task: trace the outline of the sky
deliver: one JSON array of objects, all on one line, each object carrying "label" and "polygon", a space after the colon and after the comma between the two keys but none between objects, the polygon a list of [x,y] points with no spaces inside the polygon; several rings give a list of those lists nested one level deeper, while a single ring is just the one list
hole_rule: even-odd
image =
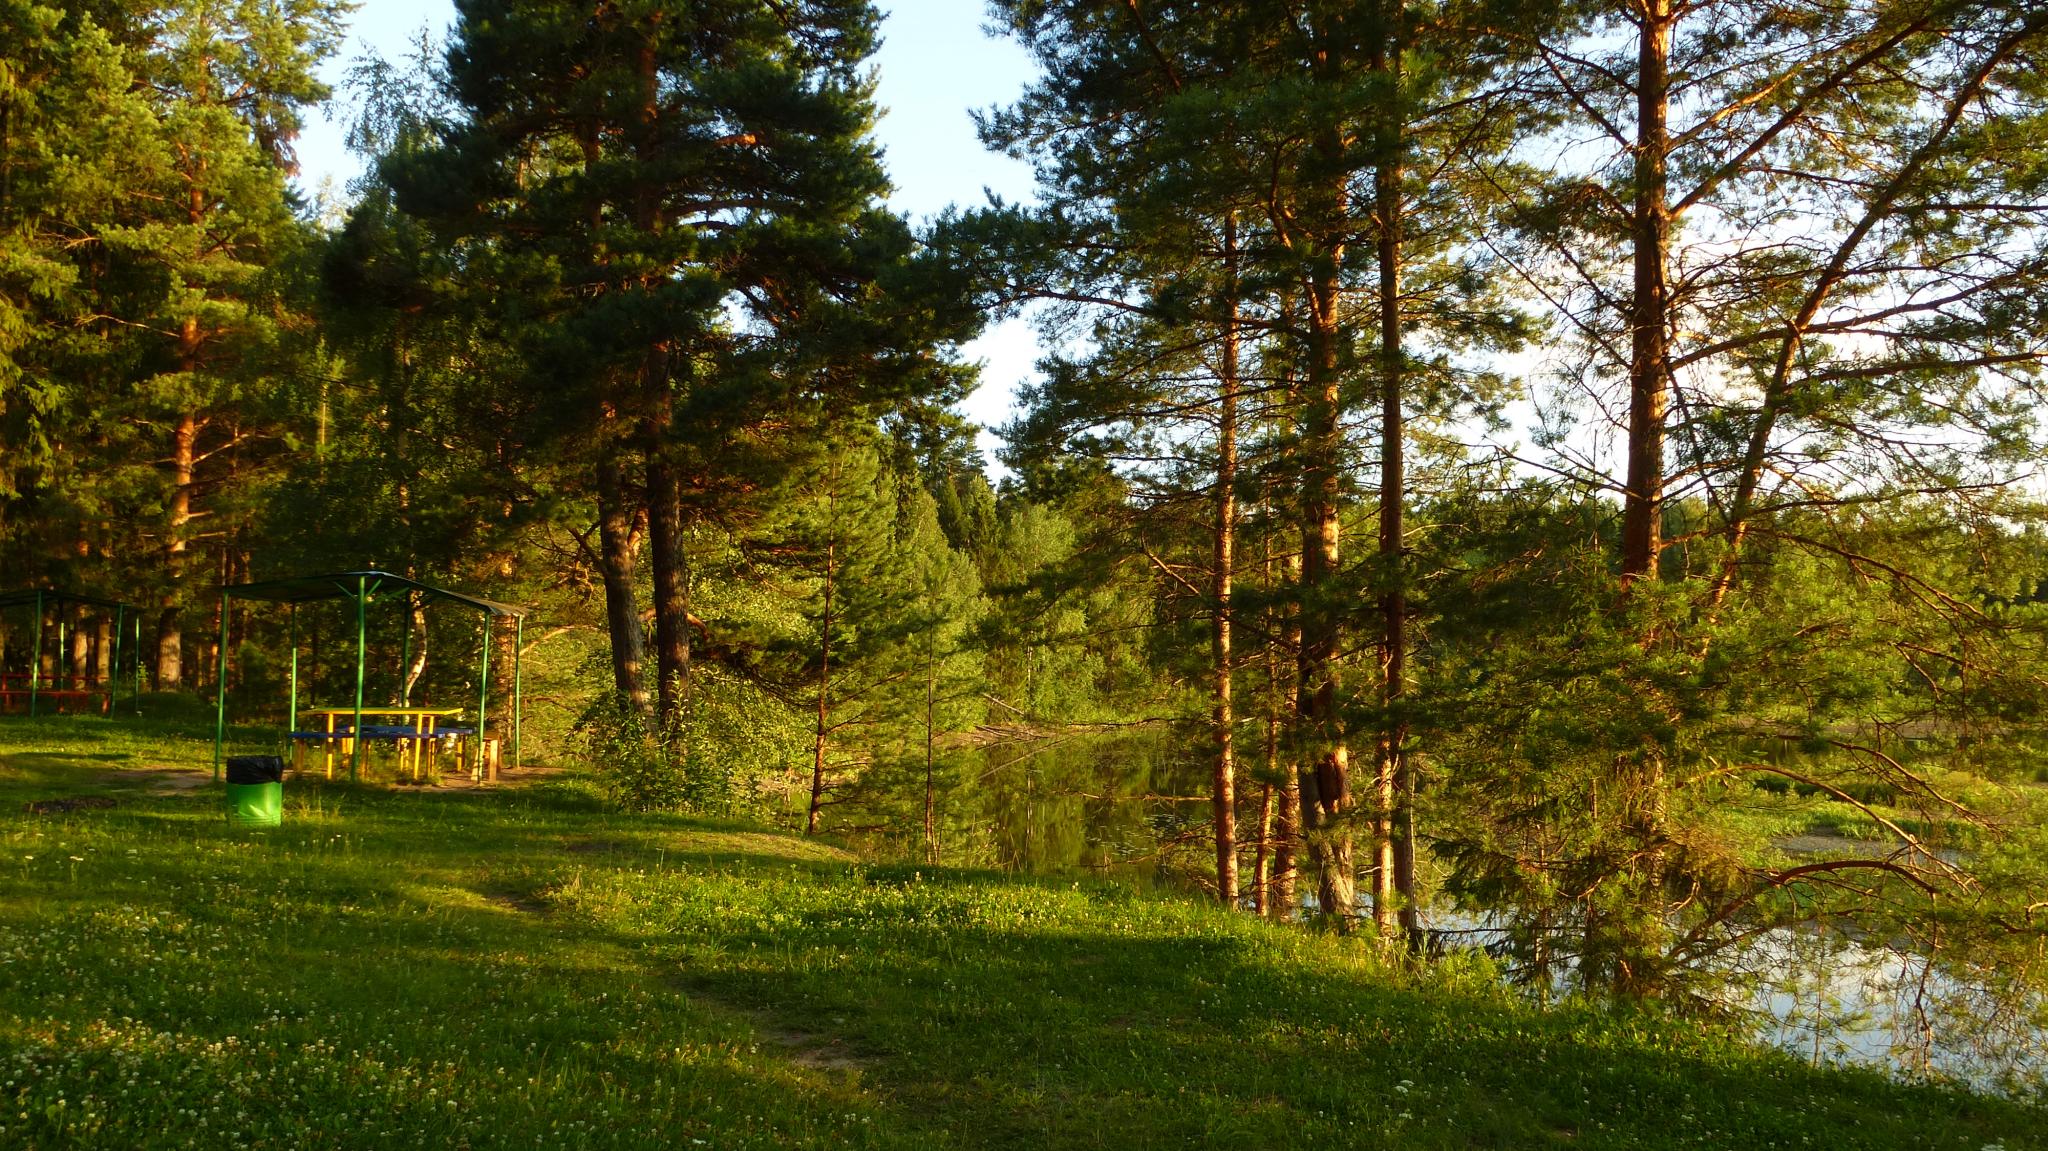
[{"label": "sky", "polygon": [[[878,101],[885,110],[876,132],[895,188],[889,206],[920,221],[952,205],[978,205],[990,191],[1012,202],[1031,199],[1032,183],[1026,164],[985,150],[976,138],[970,112],[1013,101],[1035,73],[1031,60],[1014,42],[992,38],[982,32],[983,5],[977,0],[884,0],[883,46],[873,60],[879,79]],[[331,120],[313,119],[298,142],[299,184],[309,193],[334,195],[361,172],[362,163],[343,146],[346,97],[339,89],[349,63],[365,53],[400,58],[424,27],[440,36],[453,19],[453,0],[360,0],[347,45],[325,66],[325,79],[338,90]],[[987,427],[1008,419],[1017,387],[1030,376],[1038,353],[1032,330],[1019,320],[996,325],[964,350],[968,359],[983,363],[982,385],[963,405],[964,414]],[[981,447],[991,453],[997,441],[984,433]]]}]

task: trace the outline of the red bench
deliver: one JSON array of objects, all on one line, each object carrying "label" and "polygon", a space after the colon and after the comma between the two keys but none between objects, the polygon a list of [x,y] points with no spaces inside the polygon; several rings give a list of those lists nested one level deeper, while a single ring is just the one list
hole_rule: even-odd
[{"label": "red bench", "polygon": [[[37,714],[81,713],[88,712],[103,714],[108,710],[108,692],[96,689],[42,688],[33,693]],[[0,714],[28,714],[32,692],[25,686],[0,686]]]}]

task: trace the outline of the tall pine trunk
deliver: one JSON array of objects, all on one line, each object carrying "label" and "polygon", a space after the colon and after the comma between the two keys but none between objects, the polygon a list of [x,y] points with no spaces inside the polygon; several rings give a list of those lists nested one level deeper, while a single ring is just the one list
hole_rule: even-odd
[{"label": "tall pine trunk", "polygon": [[664,738],[673,738],[679,733],[689,690],[691,651],[689,624],[689,577],[685,527],[679,478],[667,459],[666,448],[658,444],[650,450],[647,487],[655,625],[658,711]]},{"label": "tall pine trunk", "polygon": [[1666,411],[1668,406],[1667,325],[1669,303],[1668,260],[1670,221],[1667,168],[1670,40],[1676,19],[1673,0],[1645,0],[1640,16],[1637,98],[1637,141],[1634,160],[1635,191],[1631,236],[1634,282],[1631,310],[1630,397],[1621,569],[1625,580],[1655,576],[1662,543],[1661,528]]},{"label": "tall pine trunk", "polygon": [[1341,614],[1337,585],[1341,565],[1340,484],[1341,449],[1339,355],[1339,287],[1334,270],[1318,275],[1312,286],[1309,372],[1303,438],[1303,562],[1300,586],[1301,645],[1298,711],[1302,727],[1301,828],[1315,874],[1322,913],[1343,926],[1355,912],[1357,900],[1353,847],[1353,806],[1346,739],[1338,706],[1337,664],[1341,635]]},{"label": "tall pine trunk", "polygon": [[596,469],[597,473],[601,573],[605,590],[607,625],[609,634],[615,690],[640,717],[650,715],[649,698],[643,682],[644,640],[635,597],[636,561],[632,527],[633,509],[627,500],[625,480],[615,446],[608,446]]},{"label": "tall pine trunk", "polygon": [[[167,590],[162,601],[157,646],[157,689],[174,691],[183,685],[183,635],[181,614],[191,521],[194,517],[193,490],[197,461],[197,442],[202,423],[197,412],[188,407],[180,411],[174,431],[170,461],[173,485],[168,512],[164,547]],[[189,380],[200,370],[204,338],[197,315],[186,315],[180,324],[177,341],[177,359],[179,371]],[[207,162],[203,155],[196,158],[197,167],[185,173],[187,222],[196,228],[206,218],[208,198],[201,182]]]},{"label": "tall pine trunk", "polygon": [[1234,732],[1235,726],[1232,674],[1232,606],[1236,520],[1238,373],[1239,369],[1236,228],[1234,215],[1224,220],[1224,322],[1218,377],[1219,432],[1217,474],[1217,512],[1214,546],[1214,619],[1213,644],[1215,769],[1212,794],[1218,897],[1226,906],[1235,906],[1239,893],[1237,853]]},{"label": "tall pine trunk", "polygon": [[1403,251],[1403,121],[1399,0],[1383,1],[1381,34],[1375,39],[1373,69],[1381,81],[1385,102],[1375,173],[1375,214],[1377,229],[1380,397],[1382,409],[1378,542],[1380,577],[1382,723],[1375,780],[1377,806],[1374,917],[1383,939],[1390,935],[1397,921],[1411,941],[1418,927],[1414,893],[1415,850],[1413,816],[1414,789],[1406,750],[1407,726],[1401,715],[1406,680],[1405,517],[1404,338],[1400,300]]},{"label": "tall pine trunk", "polygon": [[[669,441],[674,431],[670,349],[661,342],[645,351],[639,374],[640,402],[646,405],[648,440],[647,500],[652,571],[658,713],[664,741],[680,739],[690,689],[691,657],[689,566],[681,483]],[[660,75],[654,42],[644,39],[636,55],[635,69],[640,87],[633,146],[636,159],[647,168],[664,164],[661,129]],[[633,189],[631,210],[636,228],[647,235],[661,235],[665,223],[657,190],[645,181]]]},{"label": "tall pine trunk", "polygon": [[[193,490],[199,422],[194,412],[181,413],[173,431],[170,459],[172,486],[167,512],[164,558],[166,589],[161,599],[156,654],[156,689],[167,691],[178,690],[183,684],[183,635],[181,614],[193,508]],[[199,336],[196,316],[186,318],[181,335],[181,362],[187,371],[196,369]]]},{"label": "tall pine trunk", "polygon": [[[1275,918],[1292,919],[1299,907],[1298,863],[1302,838],[1302,790],[1300,781],[1298,744],[1290,744],[1283,759],[1281,711],[1289,693],[1283,690],[1283,668],[1293,676],[1296,698],[1299,694],[1301,639],[1298,597],[1301,564],[1298,553],[1282,560],[1283,582],[1296,595],[1282,626],[1282,638],[1278,654],[1270,660],[1268,669],[1270,698],[1269,745],[1273,752],[1271,765],[1278,779],[1280,795],[1275,816],[1272,907]],[[1287,596],[1275,597],[1286,605]]]},{"label": "tall pine trunk", "polygon": [[[1340,274],[1349,227],[1350,192],[1343,173],[1345,140],[1334,121],[1317,128],[1311,146],[1324,178],[1308,195],[1301,209],[1314,258],[1307,271],[1307,360],[1300,441],[1302,565],[1298,588],[1300,639],[1297,708],[1299,723],[1300,832],[1316,875],[1321,914],[1345,930],[1356,912],[1357,898],[1353,845],[1354,799],[1351,789],[1347,735],[1338,704],[1338,662],[1342,635],[1340,510],[1342,451],[1341,347],[1345,337]],[[1316,35],[1310,64],[1318,82],[1332,83],[1344,72],[1343,44],[1326,29]]]},{"label": "tall pine trunk", "polygon": [[92,649],[93,681],[96,687],[109,687],[118,673],[113,661],[113,619],[102,609],[95,622]]},{"label": "tall pine trunk", "polygon": [[[1660,553],[1666,419],[1668,400],[1669,243],[1671,220],[1667,175],[1670,45],[1679,10],[1674,0],[1645,0],[1638,14],[1637,137],[1634,161],[1635,194],[1631,231],[1634,289],[1631,301],[1630,412],[1621,573],[1624,584],[1657,578]],[[1632,836],[1639,844],[1626,877],[1633,914],[1602,914],[1589,902],[1585,918],[1586,944],[1581,962],[1591,979],[1603,976],[1618,993],[1634,996],[1655,995],[1661,987],[1665,938],[1663,888],[1666,784],[1662,749],[1647,737],[1638,749],[1615,760],[1617,799],[1628,807]]]},{"label": "tall pine trunk", "polygon": [[817,832],[826,780],[826,763],[828,751],[831,674],[831,655],[836,567],[836,542],[827,542],[823,592],[823,615],[821,625],[821,663],[814,732],[814,758],[805,833],[810,836]]}]

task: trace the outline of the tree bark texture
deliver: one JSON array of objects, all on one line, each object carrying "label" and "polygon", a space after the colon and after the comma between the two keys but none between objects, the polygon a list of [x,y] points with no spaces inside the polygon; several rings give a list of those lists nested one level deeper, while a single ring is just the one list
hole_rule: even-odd
[{"label": "tree bark texture", "polygon": [[407,600],[405,625],[411,634],[409,663],[403,670],[404,677],[401,688],[401,704],[409,706],[419,683],[423,677],[429,661],[429,632],[425,601],[422,597],[409,595]]},{"label": "tree bark texture", "polygon": [[1224,225],[1225,269],[1223,330],[1218,375],[1218,420],[1217,506],[1214,544],[1213,699],[1213,731],[1216,755],[1212,798],[1218,899],[1228,906],[1235,906],[1239,893],[1237,851],[1234,735],[1235,725],[1232,673],[1232,605],[1236,524],[1238,370],[1239,364],[1235,218],[1227,216]]},{"label": "tree bark texture", "polygon": [[68,673],[73,681],[70,686],[83,688],[88,681],[91,636],[85,626],[86,618],[83,605],[71,604],[68,609],[69,620],[68,649]]},{"label": "tree bark texture", "polygon": [[834,617],[836,542],[827,542],[823,594],[823,615],[821,629],[821,661],[814,736],[814,759],[806,824],[806,835],[817,834],[825,786],[828,737],[831,676],[831,648]]},{"label": "tree bark texture", "polygon": [[113,664],[113,637],[114,621],[103,609],[97,618],[93,631],[92,656],[94,686],[104,686],[112,683],[117,671]]},{"label": "tree bark texture", "polygon": [[679,732],[688,696],[691,656],[689,576],[686,537],[679,478],[658,445],[649,455],[648,480],[649,537],[653,580],[659,713],[665,738]]},{"label": "tree bark texture", "polygon": [[1380,449],[1378,550],[1382,588],[1378,603],[1381,626],[1382,729],[1379,735],[1375,785],[1378,808],[1373,916],[1383,939],[1389,936],[1397,923],[1410,938],[1416,930],[1413,789],[1406,750],[1407,726],[1401,716],[1406,676],[1405,523],[1404,333],[1400,301],[1403,251],[1403,159],[1399,4],[1382,2],[1382,31],[1375,41],[1374,71],[1383,79],[1389,106],[1381,121],[1375,179],[1382,428]]},{"label": "tree bark texture", "polygon": [[608,448],[606,457],[598,463],[597,472],[601,573],[606,595],[606,615],[610,640],[615,690],[642,717],[649,715],[649,698],[643,681],[644,643],[635,597],[635,549],[632,530],[633,510],[627,501],[625,482],[615,448]]},{"label": "tree bark texture", "polygon": [[1313,280],[1310,304],[1310,360],[1303,433],[1303,561],[1301,582],[1301,679],[1297,708],[1302,730],[1301,830],[1315,871],[1322,914],[1345,924],[1356,911],[1356,880],[1353,853],[1353,806],[1346,741],[1338,706],[1337,660],[1341,636],[1341,614],[1337,586],[1342,556],[1339,512],[1341,452],[1339,354],[1339,285],[1333,269]]},{"label": "tree bark texture", "polygon": [[[1302,792],[1298,768],[1299,752],[1290,740],[1286,756],[1282,758],[1282,702],[1288,695],[1283,690],[1283,659],[1291,675],[1297,701],[1292,709],[1298,713],[1301,633],[1298,604],[1289,610],[1283,629],[1281,649],[1268,665],[1270,698],[1269,743],[1272,753],[1269,765],[1278,781],[1280,794],[1275,815],[1272,908],[1274,918],[1292,919],[1299,909],[1298,867],[1302,830]],[[1300,580],[1300,556],[1290,555],[1282,562],[1285,586],[1298,591]]]},{"label": "tree bark texture", "polygon": [[[193,518],[193,490],[199,422],[195,413],[183,412],[173,430],[170,460],[172,487],[167,513],[164,562],[168,585],[159,602],[160,609],[156,653],[156,689],[170,692],[183,686],[182,604],[186,563],[189,550],[190,524]],[[196,368],[199,337],[196,316],[186,318],[181,335],[181,359],[190,371]]]},{"label": "tree bark texture", "polygon": [[1622,573],[1624,580],[1655,576],[1662,544],[1661,525],[1666,414],[1668,403],[1668,249],[1671,217],[1668,193],[1669,48],[1676,18],[1673,0],[1644,0],[1640,13],[1634,201],[1631,238],[1634,286],[1630,309],[1631,347],[1629,370],[1630,400],[1622,541]]}]

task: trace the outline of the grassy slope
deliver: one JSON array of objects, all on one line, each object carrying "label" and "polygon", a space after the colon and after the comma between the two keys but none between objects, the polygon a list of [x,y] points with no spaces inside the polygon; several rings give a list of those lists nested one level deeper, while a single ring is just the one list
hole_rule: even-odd
[{"label": "grassy slope", "polygon": [[[1378,972],[1347,942],[1264,925],[1180,901],[975,874],[863,867],[827,847],[732,826],[605,813],[570,786],[426,794],[288,784],[287,827],[257,836],[226,831],[212,790],[166,793],[153,766],[203,764],[204,745],[157,730],[148,741],[102,720],[0,723],[0,1147],[1289,1147],[2040,1147],[2040,1112],[1864,1074],[1821,1073],[1696,1030],[1596,1011],[1536,1014],[1446,975],[1406,984]],[[22,815],[23,800],[89,794],[117,795],[119,808],[42,817]]]}]

